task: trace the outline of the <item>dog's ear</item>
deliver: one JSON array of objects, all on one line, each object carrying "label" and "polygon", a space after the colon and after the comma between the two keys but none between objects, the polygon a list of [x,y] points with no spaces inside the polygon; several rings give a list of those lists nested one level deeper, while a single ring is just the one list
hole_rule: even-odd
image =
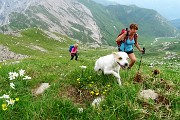
[{"label": "dog's ear", "polygon": [[113,55],[116,55],[118,53],[116,52],[112,52]]},{"label": "dog's ear", "polygon": [[117,52],[112,52],[113,56],[116,57],[117,56]]},{"label": "dog's ear", "polygon": [[118,52],[114,52],[112,53],[115,59],[118,59]]}]

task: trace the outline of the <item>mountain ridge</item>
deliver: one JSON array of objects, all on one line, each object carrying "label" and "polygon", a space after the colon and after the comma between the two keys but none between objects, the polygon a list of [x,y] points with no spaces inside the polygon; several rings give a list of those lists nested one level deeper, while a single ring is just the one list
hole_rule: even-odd
[{"label": "mountain ridge", "polygon": [[[16,7],[17,11],[13,12],[9,11],[8,17],[0,17],[0,23],[2,23],[3,19],[7,20],[6,24],[1,24],[1,32],[5,32],[23,29],[31,27],[35,27],[47,30],[58,33],[64,34],[72,38],[77,39],[85,43],[88,42],[95,42],[99,44],[115,45],[114,40],[119,33],[122,28],[128,27],[131,22],[135,22],[139,24],[140,29],[138,32],[143,36],[152,36],[157,37],[174,35],[176,31],[171,25],[172,24],[167,23],[166,19],[159,15],[158,13],[148,9],[145,9],[134,6],[117,5],[105,6],[98,4],[90,0],[86,1],[87,0],[48,0],[44,1],[34,0],[30,2],[30,0],[23,0],[19,1],[15,0],[0,0],[1,3],[7,3],[6,6],[12,7],[9,5],[16,4],[13,6],[18,6],[19,3],[22,6]],[[146,18],[139,22],[139,19],[142,19],[143,14],[151,14]],[[2,7],[1,5],[1,10],[0,14],[3,15]],[[114,30],[116,26],[117,30]]]},{"label": "mountain ridge", "polygon": [[180,17],[179,19],[175,19],[170,21],[176,28],[180,30]]}]

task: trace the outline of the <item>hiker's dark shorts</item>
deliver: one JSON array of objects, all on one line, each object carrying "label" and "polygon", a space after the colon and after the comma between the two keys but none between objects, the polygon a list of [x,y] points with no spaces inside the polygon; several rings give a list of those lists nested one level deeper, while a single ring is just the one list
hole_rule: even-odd
[{"label": "hiker's dark shorts", "polygon": [[[133,49],[130,51],[124,51],[128,54],[129,54],[133,53]],[[120,51],[122,51],[121,49]]]}]

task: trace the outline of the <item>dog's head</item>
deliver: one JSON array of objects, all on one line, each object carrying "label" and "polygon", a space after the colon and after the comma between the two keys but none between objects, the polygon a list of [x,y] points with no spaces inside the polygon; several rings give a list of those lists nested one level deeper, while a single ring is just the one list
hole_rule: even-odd
[{"label": "dog's head", "polygon": [[129,65],[127,58],[128,59],[129,58],[127,54],[128,53],[122,52],[113,52],[113,57],[114,55],[115,62],[117,62],[117,63],[120,67],[124,69],[128,67]]}]

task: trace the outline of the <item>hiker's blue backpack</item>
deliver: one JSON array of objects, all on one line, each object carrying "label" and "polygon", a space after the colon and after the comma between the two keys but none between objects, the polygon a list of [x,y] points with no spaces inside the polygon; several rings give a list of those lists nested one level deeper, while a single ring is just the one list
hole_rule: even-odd
[{"label": "hiker's blue backpack", "polygon": [[70,45],[69,50],[70,53],[72,50],[73,47],[74,49],[74,45]]}]

